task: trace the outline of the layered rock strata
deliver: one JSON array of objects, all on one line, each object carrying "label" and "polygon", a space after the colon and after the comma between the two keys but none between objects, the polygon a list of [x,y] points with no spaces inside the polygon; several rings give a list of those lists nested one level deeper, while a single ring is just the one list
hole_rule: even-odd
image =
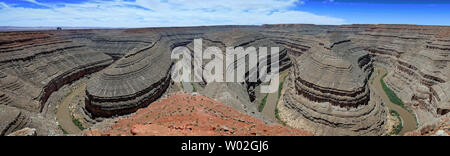
[{"label": "layered rock strata", "polygon": [[[354,25],[332,26],[296,25],[264,25],[264,33],[285,46],[294,45],[297,47],[302,47],[302,50],[291,50],[289,54],[292,58],[296,58],[308,52],[315,52],[311,48],[318,44],[322,46],[331,43],[335,43],[340,40],[329,39],[329,36],[347,36],[345,40],[351,40],[351,48],[345,48],[348,54],[352,54],[352,51],[365,51],[367,54],[357,58],[360,63],[360,68],[367,72],[371,71],[372,67],[368,61],[373,59],[373,64],[388,69],[389,73],[385,79],[386,84],[399,96],[408,108],[413,111],[417,118],[419,123],[419,127],[435,122],[440,116],[448,113],[448,79],[450,77],[448,61],[450,27],[430,26],[402,25]],[[319,96],[319,101],[324,99]],[[304,66],[310,66],[309,63]],[[336,101],[335,98],[330,101]],[[313,97],[318,98],[315,94]],[[370,99],[375,98],[371,96]]]},{"label": "layered rock strata", "polygon": [[66,31],[59,31],[51,32],[55,35],[62,38],[86,45],[89,49],[94,49],[99,52],[106,54],[110,56],[115,60],[117,60],[124,56],[131,51],[140,49],[153,43],[155,38],[156,38],[155,34],[147,33],[127,33],[126,30],[68,30]]},{"label": "layered rock strata", "polygon": [[[305,25],[265,25],[263,26],[232,26],[132,29],[84,30],[27,32],[0,32],[0,104],[3,110],[12,109],[19,111],[27,122],[13,122],[18,115],[0,111],[0,115],[15,116],[0,124],[5,134],[27,127],[36,128],[38,135],[47,134],[37,124],[49,124],[39,114],[51,114],[55,108],[47,108],[46,102],[51,94],[62,86],[86,75],[103,69],[116,60],[116,62],[91,80],[86,91],[86,109],[94,117],[107,117],[128,114],[148,105],[161,96],[171,82],[169,72],[173,63],[170,59],[171,52],[174,47],[187,45],[189,49],[194,50],[192,40],[202,38],[204,48],[208,46],[218,46],[224,53],[226,47],[280,47],[280,70],[288,69],[292,65],[290,76],[285,83],[286,95],[282,98],[284,105],[279,105],[281,117],[293,119],[287,123],[299,128],[310,128],[316,135],[381,135],[385,113],[379,103],[379,99],[366,87],[374,65],[386,68],[389,72],[385,79],[386,83],[416,116],[421,127],[439,120],[442,115],[448,114],[450,106],[449,95],[450,27],[433,26],[397,25],[353,25],[331,26]],[[258,87],[261,83],[249,83],[248,78],[258,72],[245,69],[245,83],[208,84],[204,82],[193,85],[201,92],[241,111],[258,117],[257,108],[264,94],[258,94]],[[248,56],[237,59],[248,61]],[[207,61],[203,61],[200,67],[204,68]],[[10,124],[20,126],[4,126]],[[194,58],[193,64],[198,63]]]},{"label": "layered rock strata", "polygon": [[[111,57],[88,48],[84,45],[80,44],[58,37],[46,32],[5,32],[0,34],[0,104],[5,106],[26,110],[21,113],[34,115],[37,113],[45,113],[47,100],[51,94],[62,86],[86,75],[100,70],[112,63]],[[19,127],[28,126],[26,124]],[[35,120],[41,120],[36,117]]]},{"label": "layered rock strata", "polygon": [[[124,57],[102,72],[100,76],[89,83],[87,90],[86,107],[89,112],[95,117],[105,117],[128,114],[134,112],[138,109],[146,106],[161,96],[166,90],[171,80],[169,70],[172,68],[173,62],[170,58],[171,51],[176,47],[181,46],[187,46],[191,51],[194,57],[194,39],[203,39],[203,50],[210,46],[217,46],[226,56],[226,47],[242,47],[246,48],[252,46],[257,48],[264,47],[279,47],[276,43],[266,38],[258,32],[237,30],[232,27],[198,28],[193,27],[186,30],[162,31],[147,29],[135,30],[144,33],[155,33],[159,35],[154,43],[150,44],[142,49],[129,51]],[[248,81],[250,76],[257,74],[256,69],[250,69],[246,68],[245,81],[246,82],[243,86],[238,83],[234,85],[247,91],[249,95],[240,96],[247,103],[254,101],[255,87],[260,83],[253,84]],[[281,46],[280,51],[281,62],[275,61],[272,63],[280,63],[281,70],[287,69],[291,63],[287,55],[287,51]],[[204,61],[200,63],[199,58],[194,58],[192,64],[198,64],[202,70],[208,61]],[[243,108],[242,111],[247,112],[256,112],[256,109],[251,109]],[[248,65],[248,55],[236,59],[238,60],[244,59]],[[204,87],[208,85],[206,82],[199,83]],[[267,63],[268,58],[266,57],[261,64]],[[201,73],[196,75],[206,76],[200,71],[195,71]],[[271,65],[266,65],[268,69]],[[204,80],[204,76],[199,79]],[[246,30],[246,27],[241,28]]]},{"label": "layered rock strata", "polygon": [[409,109],[413,110],[417,117],[420,127],[430,124],[442,115],[448,114],[448,108],[450,104],[448,100],[448,83],[450,76],[450,69],[449,65],[450,58],[449,53],[450,41],[449,37],[450,28],[446,27],[428,26],[387,25],[379,25],[377,26],[369,25],[365,30],[357,33],[353,38],[358,41],[357,46],[365,48],[373,57],[377,65],[387,68],[390,72],[385,79],[386,84],[398,95]]},{"label": "layered rock strata", "polygon": [[[249,53],[248,55],[236,55],[236,59],[232,62],[228,62],[224,61],[224,71],[226,75],[238,70],[236,69],[240,66],[245,66],[245,82],[244,86],[247,91],[249,95],[250,102],[254,102],[259,92],[258,87],[263,83],[258,79],[257,83],[250,80],[251,77],[258,78],[259,76],[259,69],[265,68],[268,71],[270,71],[272,65],[279,65],[279,71],[272,71],[273,73],[287,70],[291,66],[291,62],[288,56],[288,50],[284,46],[280,46],[279,44],[267,37],[263,33],[256,31],[236,31],[230,32],[224,31],[226,32],[221,32],[209,33],[204,36],[203,37],[207,44],[204,45],[204,48],[211,46],[218,46],[224,53],[224,57],[229,55],[226,51],[226,47],[231,48],[242,47],[245,51],[250,47],[257,49],[253,55]],[[272,47],[277,47],[279,51],[278,50],[277,56],[280,60],[271,60],[271,53]],[[257,65],[251,68],[249,66],[249,61],[252,56],[260,57],[257,61]],[[261,56],[260,48],[267,48],[267,56]],[[233,68],[225,68],[230,65],[234,64]],[[242,64],[239,63],[246,63]]]},{"label": "layered rock strata", "polygon": [[[13,40],[3,41],[0,48],[0,53],[1,57],[0,70],[1,74],[0,83],[5,98],[5,102],[8,103],[8,97],[24,97],[10,104],[13,106],[23,108],[29,111],[42,111],[50,94],[64,85],[85,75],[102,69],[112,63],[112,59],[106,55],[86,48],[84,45],[80,45],[45,33],[29,32],[19,32],[17,33],[4,33],[0,34],[0,38],[4,39],[13,38]],[[40,102],[39,106],[32,105],[34,100]]]},{"label": "layered rock strata", "polygon": [[33,131],[36,135],[42,136],[55,135],[59,134],[58,129],[55,123],[49,119],[48,119],[40,114],[34,113],[36,112],[31,112],[21,109],[4,105],[0,105],[0,120],[1,118],[0,127],[0,136],[10,135],[11,134],[26,128],[32,127]]},{"label": "layered rock strata", "polygon": [[324,47],[318,46],[314,47],[308,52],[295,59],[293,70],[288,81],[284,103],[279,106],[283,118],[290,126],[301,128],[309,127],[312,132],[317,135],[381,135],[384,131],[384,125],[386,121],[386,116],[385,111],[380,102],[371,99],[371,94],[368,85],[368,79],[373,70],[371,67],[372,61],[362,49],[353,49],[349,40],[343,40],[330,43],[323,43]]},{"label": "layered rock strata", "polygon": [[30,118],[25,114],[19,110],[11,107],[4,106],[0,106],[0,119],[2,120],[2,124],[0,124],[0,136],[3,136],[11,133],[15,131],[19,130],[23,128],[29,124],[30,120]]},{"label": "layered rock strata", "polygon": [[186,45],[199,35],[195,33],[184,33],[163,32],[157,41],[142,49],[127,53],[124,57],[100,73],[100,75],[89,82],[86,91],[86,109],[90,112],[93,117],[109,117],[117,115],[123,115],[133,113],[139,109],[147,106],[160,97],[167,89],[171,82],[171,78],[170,71],[174,63],[170,58],[172,50],[176,47]]}]

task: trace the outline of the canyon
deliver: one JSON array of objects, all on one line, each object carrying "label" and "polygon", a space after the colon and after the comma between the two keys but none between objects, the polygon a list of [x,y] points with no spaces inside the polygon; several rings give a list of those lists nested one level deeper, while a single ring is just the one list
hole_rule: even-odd
[{"label": "canyon", "polygon": [[[450,27],[410,25],[348,25],[332,26],[322,25],[280,24],[256,26],[215,26],[159,28],[62,30],[4,32],[0,32],[0,135],[8,135],[21,130],[35,130],[37,135],[65,135],[64,125],[59,124],[56,113],[61,102],[70,97],[73,103],[65,107],[77,125],[88,129],[80,133],[69,135],[196,135],[340,135],[388,135],[391,121],[388,107],[379,92],[373,91],[371,84],[380,82],[370,80],[377,74],[375,67],[386,68],[385,84],[404,102],[404,109],[411,113],[417,121],[417,128],[421,129],[443,122],[444,132],[448,132],[447,116],[450,111]],[[287,77],[282,84],[278,101],[270,100],[276,102],[276,109],[271,116],[258,110],[266,95],[259,92],[261,86],[269,83],[249,81],[250,77],[259,74],[256,69],[245,69],[245,82],[207,82],[203,74],[193,74],[203,82],[179,83],[172,81],[171,71],[176,63],[171,58],[172,50],[183,45],[193,52],[195,39],[203,39],[202,49],[213,46],[226,53],[226,47],[280,47],[279,60],[272,60],[267,56],[259,60],[258,67],[268,68],[278,64],[281,72],[287,72]],[[202,68],[191,71],[195,73],[202,72],[208,62],[192,53],[193,59],[189,65]],[[249,56],[237,56],[237,61],[230,63],[248,62]],[[82,86],[86,87],[74,95],[69,93]],[[224,68],[225,72],[235,70]],[[407,135],[419,134],[412,132]]]}]

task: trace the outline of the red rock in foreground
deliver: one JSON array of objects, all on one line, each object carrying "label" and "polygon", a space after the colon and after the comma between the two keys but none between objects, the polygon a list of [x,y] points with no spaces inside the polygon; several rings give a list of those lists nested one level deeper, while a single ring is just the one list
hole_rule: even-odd
[{"label": "red rock in foreground", "polygon": [[288,128],[278,124],[268,124],[254,117],[242,113],[230,107],[206,97],[200,96],[193,96],[185,94],[177,94],[161,100],[152,104],[147,108],[141,109],[136,113],[126,118],[120,120],[107,131],[103,133],[94,130],[86,132],[85,135],[100,135],[115,136],[119,135],[136,136],[271,136],[275,135],[280,136],[309,136],[313,134],[302,130]]}]

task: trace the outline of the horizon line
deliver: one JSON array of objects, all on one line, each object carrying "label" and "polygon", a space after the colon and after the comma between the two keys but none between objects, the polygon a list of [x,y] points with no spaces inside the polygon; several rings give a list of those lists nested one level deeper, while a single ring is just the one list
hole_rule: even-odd
[{"label": "horizon line", "polygon": [[[0,32],[17,31],[39,31],[52,30],[58,28],[65,28],[69,30],[79,30],[100,29],[145,29],[166,28],[173,28],[206,27],[213,27],[234,26],[250,26],[259,27],[275,25],[306,25],[327,26],[341,26],[362,25],[397,25],[402,26],[400,25],[409,26],[420,26],[441,27],[450,27],[450,25],[444,25],[412,24],[335,24],[337,25],[329,24],[320,24],[296,23],[298,24],[292,23],[282,23],[278,24],[272,24],[250,25],[242,25],[238,24],[234,25],[197,25],[193,26],[189,25],[185,26],[166,26],[150,27],[152,26],[146,27],[111,27],[83,26],[0,26]],[[33,29],[41,29],[39,30],[31,30]]]}]

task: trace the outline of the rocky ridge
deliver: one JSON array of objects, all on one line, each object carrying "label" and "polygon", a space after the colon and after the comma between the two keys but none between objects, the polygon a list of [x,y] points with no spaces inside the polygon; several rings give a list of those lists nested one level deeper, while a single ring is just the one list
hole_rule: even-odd
[{"label": "rocky ridge", "polygon": [[[292,68],[284,87],[286,92],[279,107],[280,115],[290,126],[307,129],[318,135],[379,135],[384,132],[386,111],[379,99],[367,86],[374,65],[386,68],[389,72],[385,79],[386,84],[401,98],[407,108],[415,114],[421,127],[440,121],[450,111],[449,86],[449,71],[450,28],[437,26],[395,25],[352,25],[332,26],[310,25],[264,25],[262,26],[224,26],[202,27],[93,30],[80,30],[25,32],[0,32],[0,102],[2,121],[0,128],[3,135],[28,127],[37,129],[37,135],[53,135],[58,129],[53,118],[54,108],[48,105],[49,96],[64,85],[95,72],[101,71],[89,80],[85,99],[86,113],[92,117],[110,117],[129,114],[147,106],[164,95],[172,84],[169,73],[174,63],[170,58],[171,50],[178,46],[186,46],[193,51],[193,39],[203,38],[203,47],[216,46],[224,52],[226,47],[271,47],[280,46],[280,70]],[[246,69],[245,83],[193,83],[194,88],[205,96],[213,98],[240,111],[268,122],[257,110],[258,106],[265,94],[258,94],[259,86],[264,83],[252,83],[247,80],[256,73],[251,69]],[[248,61],[248,55],[237,59]],[[192,64],[201,64],[195,58]],[[208,62],[202,62],[202,68]],[[260,63],[269,59],[265,57]]]},{"label": "rocky ridge", "polygon": [[312,132],[317,135],[380,135],[384,133],[384,125],[386,121],[386,113],[380,102],[371,94],[368,85],[368,80],[373,71],[372,60],[367,58],[368,54],[360,49],[348,47],[352,44],[350,40],[340,40],[331,44],[322,44],[325,46],[317,46],[310,49],[310,51],[294,59],[294,70],[290,75],[287,86],[286,93],[283,99],[284,103],[278,106],[280,110],[282,120],[287,121],[287,124],[296,127],[309,127]]},{"label": "rocky ridge", "polygon": [[138,110],[137,113],[119,120],[108,130],[90,130],[83,133],[88,136],[98,135],[115,136],[123,135],[130,136],[271,136],[275,135],[280,136],[289,136],[293,135],[298,136],[312,135],[305,131],[284,127],[278,124],[267,124],[263,121],[237,111],[231,107],[206,97],[197,95],[193,96],[186,94],[174,94],[162,99],[143,109]]}]

